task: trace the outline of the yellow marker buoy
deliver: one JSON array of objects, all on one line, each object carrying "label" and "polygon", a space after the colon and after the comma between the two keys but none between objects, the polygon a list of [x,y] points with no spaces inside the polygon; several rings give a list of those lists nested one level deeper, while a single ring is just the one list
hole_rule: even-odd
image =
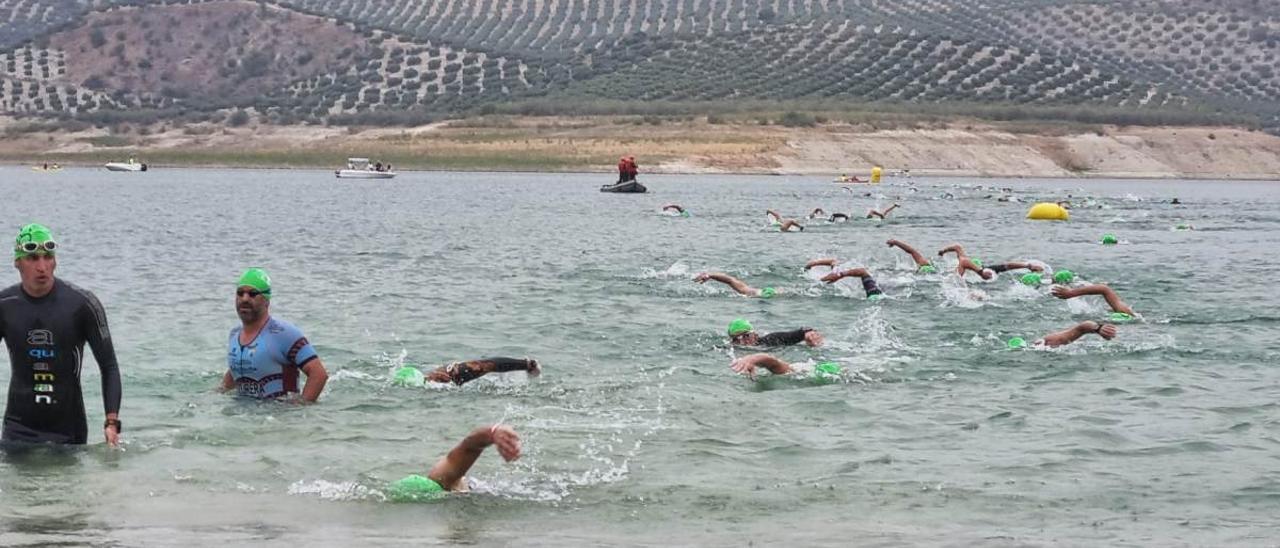
[{"label": "yellow marker buoy", "polygon": [[1060,220],[1064,221],[1069,220],[1069,212],[1063,207],[1054,203],[1036,203],[1027,212],[1026,218],[1034,220]]},{"label": "yellow marker buoy", "polygon": [[878,184],[881,180],[882,170],[880,166],[874,166],[871,171],[870,182],[874,184]]}]

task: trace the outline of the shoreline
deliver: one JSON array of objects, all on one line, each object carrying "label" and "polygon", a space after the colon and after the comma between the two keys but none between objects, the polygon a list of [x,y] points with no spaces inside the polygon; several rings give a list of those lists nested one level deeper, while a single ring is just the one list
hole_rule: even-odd
[{"label": "shoreline", "polygon": [[877,128],[846,124],[829,124],[803,128],[687,120],[650,126],[622,117],[496,118],[435,123],[413,128],[359,128],[316,126],[250,126],[235,128],[206,125],[124,129],[93,128],[77,132],[5,132],[0,138],[0,164],[31,167],[46,161],[68,167],[95,167],[132,156],[158,169],[190,168],[339,170],[347,157],[366,157],[398,166],[397,172],[612,173],[619,154],[631,154],[640,159],[641,174],[687,175],[714,174],[835,177],[845,173],[865,176],[877,164],[889,174],[907,170],[916,178],[1174,179],[1280,181],[1280,137],[1231,127],[1144,127],[1004,124],[955,121],[928,127]]}]

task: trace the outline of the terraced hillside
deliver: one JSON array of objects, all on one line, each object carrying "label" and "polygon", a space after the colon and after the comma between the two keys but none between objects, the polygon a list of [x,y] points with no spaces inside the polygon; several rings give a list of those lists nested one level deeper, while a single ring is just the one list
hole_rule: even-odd
[{"label": "terraced hillside", "polygon": [[737,99],[822,100],[863,104],[880,102],[1048,107],[1102,107],[1122,111],[1179,110],[1212,119],[1217,112],[1280,131],[1280,11],[1272,0],[281,0],[252,3],[215,0],[164,5],[143,0],[0,0],[0,46],[10,48],[0,64],[0,111],[51,114],[143,107],[201,111],[249,104],[296,119],[322,119],[332,115],[407,110],[446,112],[535,96],[571,104],[582,99],[638,101],[732,101]]}]

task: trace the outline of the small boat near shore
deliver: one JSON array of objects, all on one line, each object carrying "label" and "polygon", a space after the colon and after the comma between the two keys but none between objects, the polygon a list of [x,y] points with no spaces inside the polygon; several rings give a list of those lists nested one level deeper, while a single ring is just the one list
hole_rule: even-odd
[{"label": "small boat near shore", "polygon": [[127,162],[107,162],[103,167],[109,171],[118,172],[143,172],[148,171],[148,164],[137,162],[134,158],[130,158]]},{"label": "small boat near shore", "polygon": [[601,192],[621,193],[646,193],[647,189],[644,185],[633,179],[633,180],[606,185],[603,185],[600,189]]},{"label": "small boat near shore", "polygon": [[391,164],[383,164],[379,162],[371,165],[369,158],[348,158],[346,169],[336,170],[334,175],[338,178],[365,179],[389,179],[394,178],[397,174],[391,170]]}]

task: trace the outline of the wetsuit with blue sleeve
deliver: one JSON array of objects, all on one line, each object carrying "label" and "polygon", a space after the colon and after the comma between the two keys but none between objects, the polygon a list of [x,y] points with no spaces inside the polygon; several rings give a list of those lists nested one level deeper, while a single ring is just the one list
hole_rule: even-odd
[{"label": "wetsuit with blue sleeve", "polygon": [[286,321],[271,317],[253,341],[242,346],[239,341],[243,326],[237,326],[230,331],[227,359],[228,370],[235,384],[238,395],[257,398],[276,398],[291,392],[299,392],[298,373],[310,361],[318,359],[317,353],[298,327]]},{"label": "wetsuit with blue sleeve", "polygon": [[121,400],[121,380],[105,312],[100,301],[90,292],[55,277],[52,291],[41,297],[31,297],[18,284],[0,291],[0,333],[9,351],[11,375],[3,422],[3,440],[7,442],[82,444],[87,442],[87,421],[80,379],[85,343],[89,344],[100,371],[105,413],[118,413]]}]

